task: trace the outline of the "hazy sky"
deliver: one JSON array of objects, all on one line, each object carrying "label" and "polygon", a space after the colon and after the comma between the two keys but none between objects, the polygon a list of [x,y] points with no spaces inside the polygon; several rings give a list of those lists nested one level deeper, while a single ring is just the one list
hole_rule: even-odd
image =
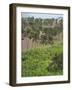
[{"label": "hazy sky", "polygon": [[63,17],[63,14],[57,14],[45,13],[38,13],[26,12],[22,12],[21,15],[23,17],[28,17],[41,18],[45,18],[43,19],[48,18],[56,18],[54,19],[61,17]]}]

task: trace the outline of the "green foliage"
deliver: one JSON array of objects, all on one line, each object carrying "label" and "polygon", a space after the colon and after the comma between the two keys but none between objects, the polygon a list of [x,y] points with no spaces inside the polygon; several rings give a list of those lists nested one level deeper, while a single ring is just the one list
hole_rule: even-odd
[{"label": "green foliage", "polygon": [[56,75],[61,75],[63,73],[63,69],[61,65],[63,64],[62,53],[63,51],[62,44],[55,44],[53,45],[48,47],[48,45],[46,45],[43,47],[41,47],[29,49],[25,52],[22,53],[22,77],[27,76],[25,77],[29,76],[27,77],[32,76],[41,76]]},{"label": "green foliage", "polygon": [[57,72],[62,70],[63,68],[63,53],[58,54],[60,55],[55,54],[55,57],[53,58],[51,63],[49,64],[48,69],[48,70],[52,72],[55,71]]}]

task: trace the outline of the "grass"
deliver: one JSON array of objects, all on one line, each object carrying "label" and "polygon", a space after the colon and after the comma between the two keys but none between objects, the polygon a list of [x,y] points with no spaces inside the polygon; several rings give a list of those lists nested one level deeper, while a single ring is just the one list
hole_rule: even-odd
[{"label": "grass", "polygon": [[39,76],[47,76],[58,75],[62,75],[63,74],[62,61],[62,57],[61,59],[63,50],[62,44],[55,44],[50,47],[47,46],[35,48],[29,49],[25,52],[22,53],[22,69],[21,76],[24,77]]}]

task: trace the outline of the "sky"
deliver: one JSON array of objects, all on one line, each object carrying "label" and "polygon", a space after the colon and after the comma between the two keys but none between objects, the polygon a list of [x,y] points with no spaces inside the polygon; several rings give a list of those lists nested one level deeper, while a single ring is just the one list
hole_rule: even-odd
[{"label": "sky", "polygon": [[56,19],[60,17],[63,17],[63,14],[57,14],[45,13],[38,13],[26,12],[22,12],[21,15],[23,17],[29,17],[40,18],[44,19],[51,18],[55,18]]}]

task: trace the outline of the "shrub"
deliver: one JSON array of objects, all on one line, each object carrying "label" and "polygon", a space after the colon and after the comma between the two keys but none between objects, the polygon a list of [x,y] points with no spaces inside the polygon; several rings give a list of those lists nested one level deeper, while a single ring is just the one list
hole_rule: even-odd
[{"label": "shrub", "polygon": [[29,49],[25,52],[22,53],[22,77],[27,76],[25,77],[29,76],[27,77],[32,76],[41,76],[56,75],[61,75],[63,70],[62,71],[62,66],[61,65],[63,64],[62,59],[63,61],[62,56],[63,48],[62,47],[62,43],[61,45],[59,44],[55,44],[55,45],[50,46],[52,47],[48,47],[47,45],[43,47],[41,47]]}]

